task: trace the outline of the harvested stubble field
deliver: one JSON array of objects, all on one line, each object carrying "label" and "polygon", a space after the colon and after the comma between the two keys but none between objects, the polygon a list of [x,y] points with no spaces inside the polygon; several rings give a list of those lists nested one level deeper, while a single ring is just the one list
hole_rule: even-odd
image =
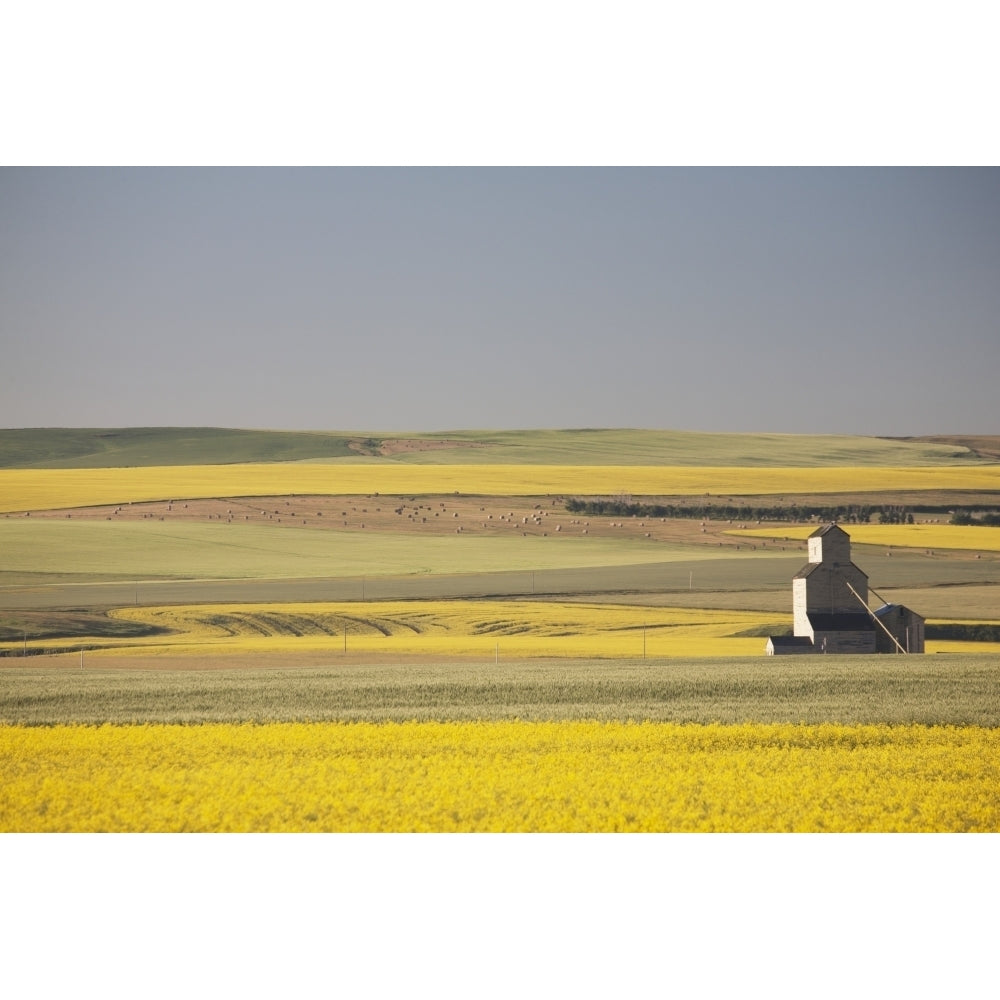
[{"label": "harvested stubble field", "polygon": [[[1000,723],[995,656],[710,658],[716,643],[763,645],[761,629],[788,623],[790,578],[803,561],[803,541],[729,536],[729,523],[572,518],[558,502],[568,496],[860,496],[997,496],[999,468],[959,443],[661,435],[621,432],[543,432],[528,460],[523,436],[466,435],[289,440],[287,456],[322,464],[211,466],[235,439],[227,431],[172,437],[166,433],[31,438],[35,455],[50,443],[54,457],[0,472],[1,632],[7,652],[38,650],[69,647],[69,654],[1,659],[0,829],[33,830],[997,830],[995,734]],[[931,555],[891,543],[858,546],[857,561],[924,614],[995,620],[996,553],[950,549]],[[88,469],[87,449],[131,456],[135,469]],[[276,439],[255,433],[238,439],[246,460],[259,461]],[[440,601],[472,594],[520,597],[519,601]]]}]

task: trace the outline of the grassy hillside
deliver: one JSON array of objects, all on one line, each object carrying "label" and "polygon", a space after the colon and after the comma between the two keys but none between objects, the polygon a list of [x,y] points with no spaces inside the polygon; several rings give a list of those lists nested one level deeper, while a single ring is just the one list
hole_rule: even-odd
[{"label": "grassy hillside", "polygon": [[353,454],[344,435],[304,432],[263,431],[210,428],[132,428],[110,429],[33,428],[0,430],[0,468],[89,468],[286,461],[319,458],[336,460]]},{"label": "grassy hillside", "polygon": [[919,441],[925,443],[937,443],[944,444],[958,448],[967,448],[971,452],[984,460],[991,461],[1000,461],[1000,435],[933,435],[917,438],[903,437],[895,440],[910,441]]},{"label": "grassy hillside", "polygon": [[[381,452],[396,461],[425,464],[637,465],[705,466],[914,466],[965,463],[978,460],[971,450],[963,446],[914,439],[898,440],[859,436],[744,433],[714,433],[636,429],[581,429],[577,430],[465,431],[407,439],[382,438]],[[417,442],[433,442],[433,447],[418,447]]]},{"label": "grassy hillside", "polygon": [[967,464],[991,459],[988,453],[979,454],[966,444],[942,440],[890,439],[861,436],[709,433],[632,429],[603,429],[499,431],[461,431],[431,434],[400,434],[357,432],[301,432],[204,428],[138,428],[104,429],[39,428],[0,430],[0,468],[94,468],[274,462],[375,462],[417,464],[456,464],[757,466],[917,466]]}]

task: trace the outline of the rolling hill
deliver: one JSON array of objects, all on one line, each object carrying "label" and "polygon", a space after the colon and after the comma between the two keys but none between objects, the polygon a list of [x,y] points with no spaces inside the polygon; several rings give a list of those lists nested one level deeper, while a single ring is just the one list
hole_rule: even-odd
[{"label": "rolling hill", "polygon": [[639,429],[591,429],[396,433],[281,431],[194,427],[161,427],[153,428],[33,428],[0,430],[0,468],[108,468],[269,462],[455,464],[741,466],[918,466],[963,465],[995,462],[1000,454],[1000,438],[974,437],[893,439],[866,436],[688,432]]}]

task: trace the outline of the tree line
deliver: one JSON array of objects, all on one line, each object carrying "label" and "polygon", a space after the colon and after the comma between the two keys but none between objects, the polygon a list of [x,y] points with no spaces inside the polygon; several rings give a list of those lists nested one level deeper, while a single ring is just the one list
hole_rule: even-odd
[{"label": "tree line", "polygon": [[[663,503],[639,503],[625,496],[616,498],[570,498],[565,501],[566,510],[570,513],[599,516],[748,521],[807,521],[814,519],[847,523],[914,524],[914,509],[903,505],[814,505],[802,504],[780,505],[723,504],[710,502],[681,504]],[[961,507],[928,506],[920,505],[918,513],[947,513],[951,515],[950,524],[1000,526],[1000,513],[988,512],[975,516],[983,508],[975,506]]]},{"label": "tree line", "polygon": [[950,522],[951,524],[960,525],[1000,526],[1000,513],[986,513],[977,518],[972,513],[965,511],[955,511],[952,516]]},{"label": "tree line", "polygon": [[991,624],[967,623],[951,623],[931,624],[927,623],[925,627],[925,639],[941,639],[980,642],[1000,642],[1000,626]]},{"label": "tree line", "polygon": [[896,506],[840,505],[811,505],[799,504],[778,506],[705,503],[688,504],[640,503],[627,499],[585,499],[573,498],[566,501],[567,512],[595,516],[729,520],[750,521],[780,520],[807,521],[813,518],[844,523],[869,523],[875,517],[879,523],[913,523],[913,514],[908,508]]}]

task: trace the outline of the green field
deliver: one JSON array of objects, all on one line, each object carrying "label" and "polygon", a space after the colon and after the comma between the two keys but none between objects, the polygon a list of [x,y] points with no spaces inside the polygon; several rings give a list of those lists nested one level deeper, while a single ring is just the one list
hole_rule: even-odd
[{"label": "green field", "polygon": [[[526,535],[424,535],[217,523],[122,522],[0,518],[0,625],[13,609],[96,606],[141,603],[455,598],[485,595],[627,595],[637,603],[691,604],[702,607],[790,611],[792,577],[806,560],[801,550],[673,543],[636,537],[581,537]],[[968,558],[961,553],[929,557],[922,551],[895,550],[891,559],[878,547],[854,546],[855,558],[879,593],[920,610],[927,617],[967,620],[995,618],[1000,608],[999,558]]]},{"label": "green field", "polygon": [[[427,537],[413,534],[270,527],[237,523],[183,523],[46,520],[0,520],[0,550],[3,554],[0,586],[38,580],[47,575],[66,578],[143,580],[161,578],[307,578],[348,576],[411,575],[589,567],[691,560],[691,546],[630,538],[620,540],[592,537],[546,537],[516,533],[510,536],[438,535]],[[733,551],[715,547],[697,555],[699,561],[730,557]],[[766,557],[766,550],[748,551],[745,558]]]},{"label": "green field", "polygon": [[68,669],[4,667],[0,704],[1,724],[177,722],[249,722],[342,720],[405,721],[416,720],[547,719],[652,720],[699,723],[771,722],[864,724],[868,723],[1000,726],[1000,678],[994,657],[962,654],[919,657],[798,657],[681,661],[544,660],[506,663],[354,664],[274,671],[253,660],[254,669],[204,671]]},{"label": "green field", "polygon": [[[626,465],[730,466],[909,466],[964,465],[981,460],[967,447],[943,443],[855,436],[774,434],[737,434],[624,429],[583,429],[579,430],[469,431],[416,436],[416,447],[390,452],[384,457],[397,462],[432,464]],[[393,441],[392,435],[375,435],[373,441]]]}]

